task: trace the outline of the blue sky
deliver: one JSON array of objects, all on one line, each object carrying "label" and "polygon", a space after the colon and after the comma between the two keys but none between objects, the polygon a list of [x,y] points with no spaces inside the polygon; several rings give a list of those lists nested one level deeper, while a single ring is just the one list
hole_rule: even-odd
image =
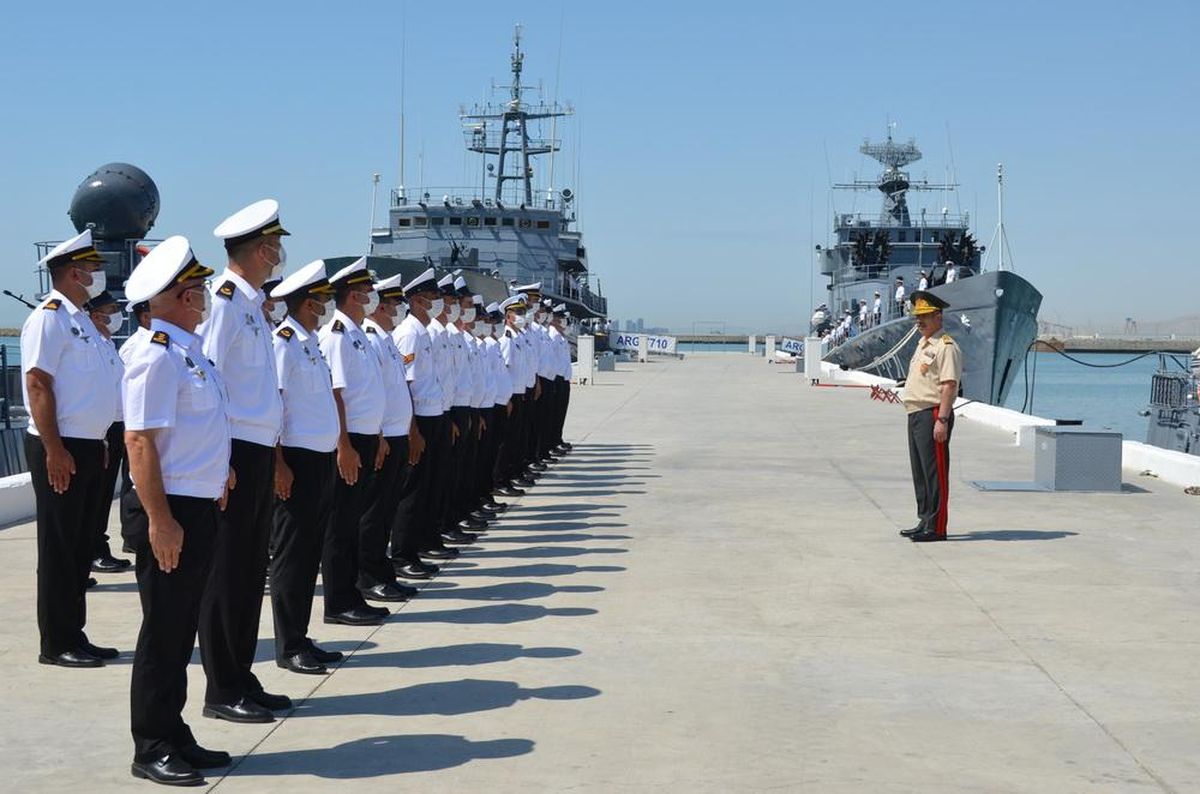
[{"label": "blue sky", "polygon": [[[833,3],[417,3],[355,2],[41,3],[10,8],[0,34],[2,169],[0,256],[6,288],[33,293],[34,241],[70,235],[67,207],[74,188],[96,167],[111,160],[135,163],[155,178],[163,199],[154,235],[187,234],[202,257],[220,265],[220,248],[210,230],[228,213],[264,195],[281,200],[293,267],[320,256],[365,252],[373,172],[389,187],[397,180],[401,21],[407,29],[407,182],[417,184],[419,152],[426,185],[474,184],[457,120],[459,105],[483,98],[491,81],[505,82],[512,24],[525,24],[526,76],[553,92],[561,36],[560,96],[579,111],[559,132],[567,147],[555,181],[576,190],[591,261],[614,314],[687,330],[700,321],[723,322],[728,330],[799,330],[811,312],[812,245],[826,240],[830,182],[875,174],[856,149],[864,137],[884,136],[890,118],[900,138],[916,137],[926,156],[911,173],[942,182],[952,155],[961,190],[951,207],[973,213],[976,236],[986,243],[995,226],[995,165],[1003,160],[1007,175],[1006,223],[1017,269],[1044,292],[1043,318],[1072,325],[1118,325],[1126,315],[1145,321],[1197,313],[1194,179],[1200,160],[1193,138],[1200,127],[1200,70],[1193,52],[1200,10],[1186,2]],[[0,324],[17,325],[24,310],[12,302],[0,304]],[[857,209],[875,210],[874,198],[863,196]]]}]

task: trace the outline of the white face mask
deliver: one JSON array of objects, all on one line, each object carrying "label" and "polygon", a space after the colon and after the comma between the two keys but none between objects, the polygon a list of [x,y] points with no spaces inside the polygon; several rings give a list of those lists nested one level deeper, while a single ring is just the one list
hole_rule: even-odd
[{"label": "white face mask", "polygon": [[429,310],[429,315],[431,318],[435,318],[440,315],[444,307],[444,303],[443,299],[439,297],[432,300],[431,306]]},{"label": "white face mask", "polygon": [[277,325],[283,320],[286,314],[286,305],[281,302],[273,302],[267,313],[271,321],[272,322]]},{"label": "white face mask", "polygon": [[278,252],[279,258],[276,264],[272,266],[270,273],[267,280],[274,280],[280,278],[286,265],[287,259],[286,250],[281,246]]},{"label": "white face mask", "polygon": [[367,294],[367,301],[364,305],[364,310],[367,315],[374,313],[379,304],[379,298],[376,292],[373,291]]},{"label": "white face mask", "polygon": [[514,326],[518,329],[522,329],[525,327],[526,321],[525,315],[521,314],[517,314],[514,319]]},{"label": "white face mask", "polygon": [[476,311],[474,308],[464,309],[462,315],[462,319],[464,323],[469,323],[473,322],[476,316]]},{"label": "white face mask", "polygon": [[113,335],[120,331],[124,321],[124,314],[118,310],[118,312],[104,316],[104,324],[109,335]]},{"label": "white face mask", "polygon": [[407,304],[402,303],[395,305],[394,316],[397,322],[403,321],[408,316],[408,308]]},{"label": "white face mask", "polygon": [[[203,286],[197,289],[203,297],[202,309],[200,311],[200,323],[206,322],[211,313],[212,297],[206,286]],[[192,302],[191,306],[195,311],[195,304]]]},{"label": "white face mask", "polygon": [[336,304],[334,300],[330,299],[319,303],[323,309],[319,315],[321,317],[327,317],[332,315],[336,310]]},{"label": "white face mask", "polygon": [[449,305],[447,312],[447,318],[448,322],[454,322],[460,317],[460,305],[453,303]]},{"label": "white face mask", "polygon": [[88,299],[95,298],[106,289],[106,271],[102,269],[91,273],[92,283],[85,288]]}]

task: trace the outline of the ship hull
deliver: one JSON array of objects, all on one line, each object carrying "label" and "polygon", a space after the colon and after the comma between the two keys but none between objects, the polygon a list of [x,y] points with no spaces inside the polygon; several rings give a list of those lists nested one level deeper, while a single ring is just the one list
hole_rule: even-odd
[{"label": "ship hull", "polygon": [[[1001,406],[1020,374],[1024,358],[1037,337],[1037,316],[1043,296],[1027,280],[1010,271],[989,271],[945,285],[934,287],[930,291],[948,302],[949,308],[944,311],[944,330],[958,343],[963,355],[963,374],[960,392],[964,398]],[[920,336],[912,333],[913,321],[907,317],[893,320],[864,332],[829,351],[824,361],[848,368],[892,378],[902,378]]]}]

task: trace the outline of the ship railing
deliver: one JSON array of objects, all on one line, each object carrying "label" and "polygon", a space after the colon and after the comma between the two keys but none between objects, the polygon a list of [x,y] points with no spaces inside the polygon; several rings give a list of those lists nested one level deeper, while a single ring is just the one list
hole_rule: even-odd
[{"label": "ship railing", "polygon": [[853,228],[905,228],[934,230],[943,228],[962,229],[968,228],[970,223],[970,213],[928,215],[923,219],[918,215],[914,216],[908,226],[899,226],[893,222],[890,217],[875,213],[838,213],[835,218],[834,229]]},{"label": "ship railing", "polygon": [[522,197],[507,197],[502,199],[499,204],[490,192],[485,195],[481,187],[435,187],[431,186],[413,189],[405,188],[393,188],[390,193],[391,208],[410,207],[417,207],[422,204],[432,207],[444,207],[447,203],[453,209],[482,208],[494,209],[505,208],[514,209],[519,208],[558,211],[564,209],[563,202],[557,194],[548,194],[547,190],[534,191],[532,204],[526,205]]}]

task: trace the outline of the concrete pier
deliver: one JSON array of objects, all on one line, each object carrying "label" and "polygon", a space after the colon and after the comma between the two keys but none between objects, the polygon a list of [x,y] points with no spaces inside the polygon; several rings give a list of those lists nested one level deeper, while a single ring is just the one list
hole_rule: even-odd
[{"label": "concrete pier", "polygon": [[[916,546],[895,534],[915,521],[901,407],[871,401],[864,389],[809,387],[802,375],[754,357],[718,353],[623,364],[573,393],[568,436],[577,446],[489,534],[378,629],[323,625],[316,607],[313,638],[350,656],[328,677],[284,673],[272,664],[269,605],[264,614],[257,673],[268,690],[296,698],[296,711],[267,726],[233,725],[200,717],[203,674],[196,657],[185,716],[203,745],[233,752],[235,766],[208,774],[219,791],[524,791],[1101,792],[1200,790],[1200,577],[1200,498],[1126,470],[1127,492],[1116,494],[984,493],[966,481],[1029,479],[1033,464],[1004,432],[961,421],[953,443],[950,542]],[[129,664],[140,617],[132,574],[104,576],[88,597],[90,638],[122,649],[122,659],[102,669],[73,671],[36,665],[33,525],[0,530],[0,659],[2,663],[0,763],[7,791],[150,791],[129,776]]]}]

